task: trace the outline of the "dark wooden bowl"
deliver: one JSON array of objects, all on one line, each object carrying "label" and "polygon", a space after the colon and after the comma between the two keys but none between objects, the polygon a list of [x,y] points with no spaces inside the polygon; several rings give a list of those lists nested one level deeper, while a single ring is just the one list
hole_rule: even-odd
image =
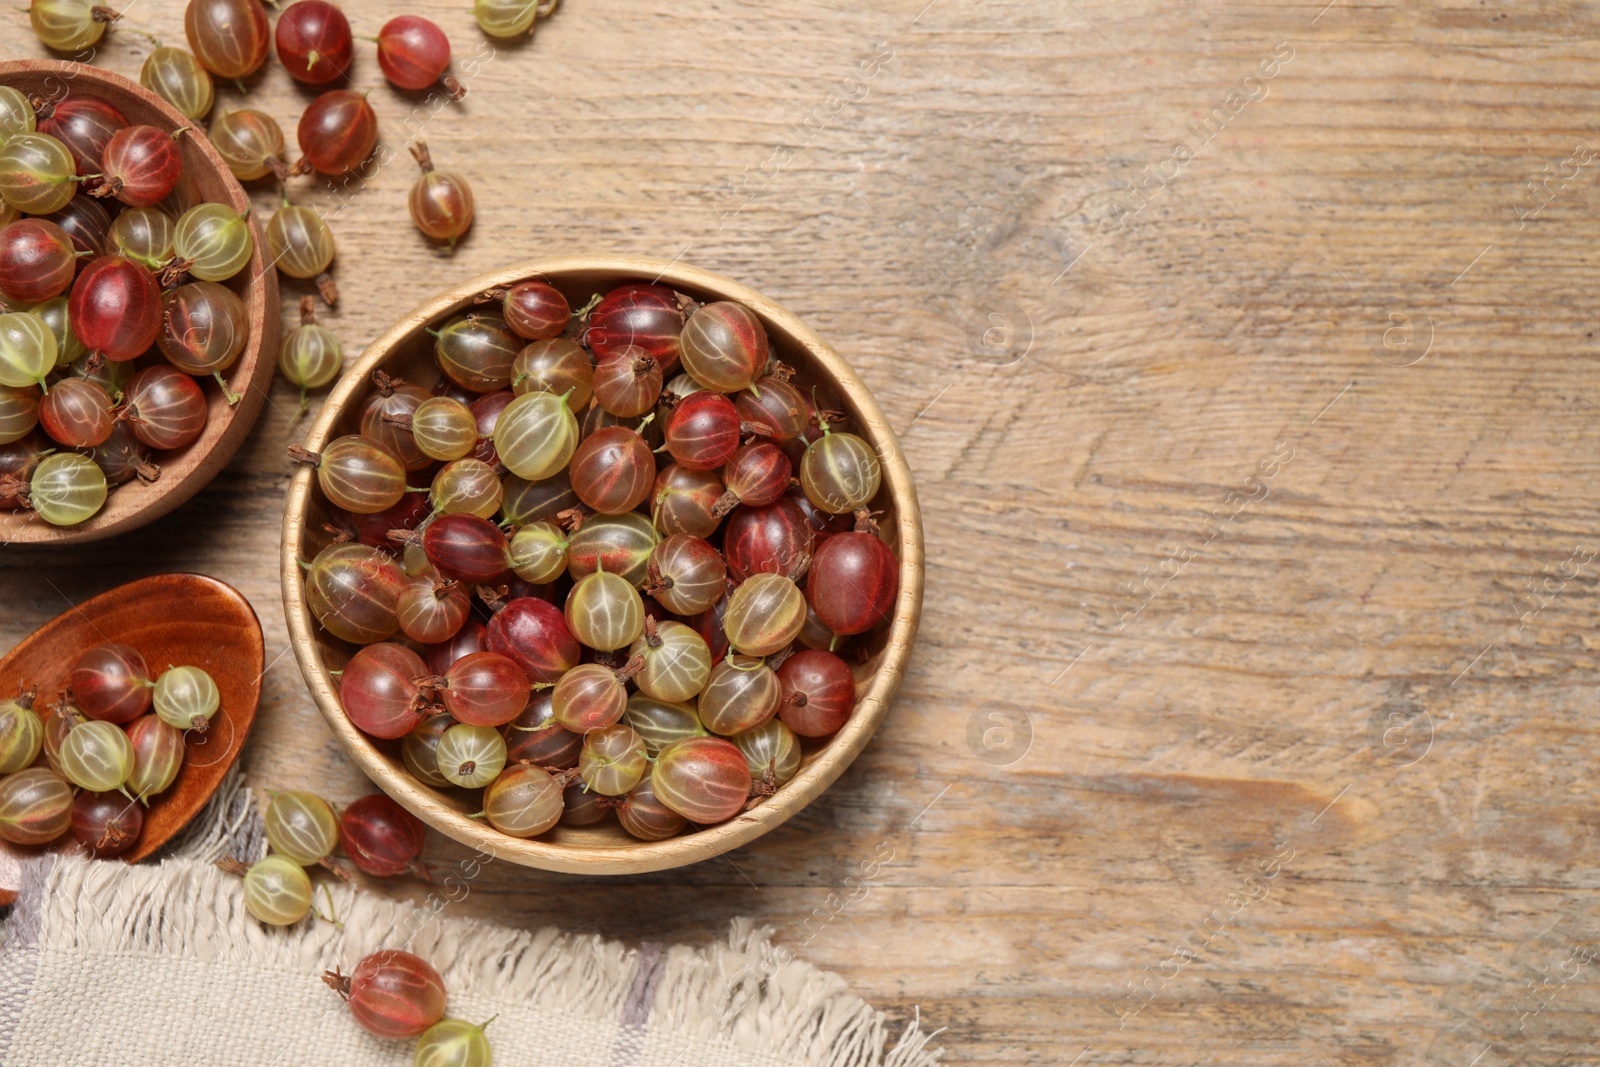
[{"label": "dark wooden bowl", "polygon": [[613,820],[587,829],[560,825],[536,839],[520,841],[468,816],[480,809],[475,795],[434,789],[414,778],[402,765],[398,742],[377,742],[358,731],[344,714],[330,669],[343,664],[351,648],[320,629],[306,607],[300,559],[311,560],[330,540],[323,526],[332,516],[310,468],[302,468],[291,484],[283,534],[281,568],[285,607],[293,647],[312,695],[330,727],[361,768],[389,795],[441,832],[476,849],[526,866],[585,874],[628,874],[671,868],[703,860],[754,840],[796,814],[840,776],[873,736],[906,669],[919,618],[923,589],[923,549],[919,510],[909,468],[892,431],[868,389],[843,358],[795,315],[753,290],[720,275],[675,262],[621,256],[571,257],[526,261],[465,282],[429,300],[377,338],[336,385],[303,444],[314,452],[339,435],[358,432],[360,408],[371,390],[370,375],[378,368],[426,386],[439,379],[426,329],[471,306],[483,291],[535,276],[561,289],[575,309],[594,294],[628,282],[654,280],[701,301],[730,300],[744,304],[760,318],[769,336],[772,355],[795,367],[801,388],[816,387],[823,407],[844,409],[852,428],[872,446],[882,463],[882,487],[871,507],[882,512],[882,533],[900,561],[899,590],[891,623],[860,638],[868,655],[853,666],[858,698],[852,717],[835,736],[822,743],[805,742],[801,771],[766,801],[724,823],[657,842],[644,842],[629,835]]},{"label": "dark wooden bowl", "polygon": [[[113,490],[100,513],[72,527],[53,527],[26,511],[0,512],[0,543],[68,544],[100,540],[143,526],[186,502],[222,470],[248,435],[265,401],[277,358],[280,316],[276,273],[267,264],[262,225],[252,218],[256,246],[248,266],[227,284],[245,301],[251,334],[243,353],[227,373],[228,385],[241,399],[231,407],[213,382],[201,382],[209,401],[208,422],[200,438],[186,448],[157,454],[162,474],[153,484],[136,480]],[[193,129],[179,139],[184,169],[205,201],[226,203],[243,213],[252,207],[247,196],[200,128],[166,103],[134,82],[111,72],[69,61],[31,60],[0,63],[0,84],[59,101],[67,92],[97,95],[117,107],[131,122],[171,130],[186,126]]]},{"label": "dark wooden bowl", "polygon": [[[221,694],[221,706],[205,733],[186,732],[184,766],[171,789],[151,799],[139,843],[122,858],[133,863],[150,855],[180,831],[207,802],[237,758],[255,718],[260,697],[264,664],[264,644],[260,624],[250,603],[233,587],[207,576],[175,572],[133,581],[72,607],[34,632],[0,659],[0,691],[9,694],[37,688],[36,710],[47,716],[46,705],[65,689],[78,654],[96,644],[112,640],[139,650],[153,673],[178,665],[199,666],[211,675]],[[0,844],[14,858],[72,843],[70,835],[50,846],[28,849]],[[10,889],[0,864],[0,904]]]}]

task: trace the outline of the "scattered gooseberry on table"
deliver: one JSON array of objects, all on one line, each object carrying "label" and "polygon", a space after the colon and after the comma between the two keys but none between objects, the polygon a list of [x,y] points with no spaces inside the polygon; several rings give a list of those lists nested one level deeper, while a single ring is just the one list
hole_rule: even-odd
[{"label": "scattered gooseberry on table", "polygon": [[293,278],[314,281],[325,301],[330,304],[336,302],[337,290],[327,273],[335,255],[335,246],[332,234],[322,216],[311,208],[286,203],[269,220],[266,229],[266,239],[272,263],[281,272]]},{"label": "scattered gooseberry on table", "polygon": [[110,23],[120,17],[113,9],[90,0],[31,0],[28,8],[31,27],[42,43],[52,49],[65,52],[80,52],[91,47],[99,41]]},{"label": "scattered gooseberry on table", "polygon": [[474,15],[481,29],[490,36],[506,38],[521,36],[532,32],[537,17],[550,15],[557,7],[557,0],[474,0]]},{"label": "scattered gooseberry on table", "polygon": [[[282,179],[288,175],[284,161],[285,139],[281,128],[275,119],[261,111],[246,108],[227,112],[213,121],[209,130],[209,138],[235,178],[241,181],[251,181],[272,174]],[[287,18],[287,12],[280,20],[280,27]]]},{"label": "scattered gooseberry on table", "polygon": [[484,1028],[489,1024],[477,1025],[463,1020],[446,1018],[433,1025],[419,1039],[415,1049],[413,1060],[414,1067],[490,1067],[492,1059],[491,1048]]},{"label": "scattered gooseberry on table", "polygon": [[216,76],[231,80],[242,79],[260,68],[268,53],[271,34],[266,13],[260,0],[190,0],[185,13],[185,32],[190,47],[203,66]]},{"label": "scattered gooseberry on table", "polygon": [[210,109],[214,100],[214,86],[211,75],[193,54],[175,47],[163,46],[155,49],[146,59],[140,70],[140,84],[169,103],[190,120],[201,120]]},{"label": "scattered gooseberry on table", "polygon": [[449,40],[437,24],[421,16],[401,15],[386,22],[377,35],[378,62],[386,78],[398,88],[409,90],[427,89],[444,77],[446,90],[458,99],[466,93],[455,78],[446,76],[451,56]]},{"label": "scattered gooseberry on table", "polygon": [[426,835],[422,822],[384,794],[370,794],[347,804],[340,815],[341,838],[347,855],[360,870],[375,877],[392,877],[407,873],[427,879],[427,867],[419,860],[425,845]]},{"label": "scattered gooseberry on table", "polygon": [[325,800],[310,792],[291,790],[272,795],[263,819],[267,840],[273,851],[304,867],[321,864],[333,854],[340,842],[339,821],[332,808]]},{"label": "scattered gooseberry on table", "polygon": [[278,366],[285,379],[300,389],[302,406],[306,403],[306,391],[327,385],[340,375],[342,368],[342,347],[336,335],[315,321],[315,303],[312,297],[304,296],[300,304],[300,324],[286,335],[280,345]]},{"label": "scattered gooseberry on table", "polygon": [[470,186],[465,177],[456,171],[435,169],[426,144],[418,140],[410,149],[422,172],[412,187],[409,196],[409,211],[418,230],[431,240],[445,242],[451,247],[471,227],[474,215],[474,197]]},{"label": "scattered gooseberry on table", "polygon": [[377,142],[379,121],[365,93],[336,88],[318,96],[303,112],[297,128],[297,136],[304,164],[321,173],[333,177],[341,177],[359,168],[372,154]]},{"label": "scattered gooseberry on table", "polygon": [[309,85],[324,85],[344,77],[351,64],[353,56],[353,35],[347,18],[337,6],[325,0],[301,0],[286,7],[279,17],[274,35],[278,58],[293,79]]}]

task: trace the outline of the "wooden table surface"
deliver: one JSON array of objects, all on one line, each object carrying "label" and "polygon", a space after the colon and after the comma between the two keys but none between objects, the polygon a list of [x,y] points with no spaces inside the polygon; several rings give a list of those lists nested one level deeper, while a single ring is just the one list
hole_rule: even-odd
[{"label": "wooden table surface", "polygon": [[[719,938],[730,916],[749,914],[903,1022],[918,1009],[956,1064],[1556,1064],[1600,1061],[1600,824],[1592,800],[1597,693],[1594,318],[1598,15],[1586,6],[1423,5],[914,1],[877,6],[572,0],[526,44],[490,48],[458,0],[366,0],[349,6],[361,34],[402,10],[430,14],[451,35],[468,100],[439,109],[382,85],[369,44],[357,64],[395,150],[416,131],[476,185],[480,222],[453,256],[424,247],[404,215],[413,169],[403,151],[338,212],[340,310],[326,318],[354,355],[389,322],[446,284],[520,257],[601,250],[681,258],[753,284],[807,319],[860,369],[900,434],[921,494],[930,565],[919,652],[884,729],[849,773],[801,817],[751,847],[683,871],[602,882],[489,865],[459,911],[668,941]],[[3,550],[0,636],[8,645],[74,601],[146,573],[196,569],[236,584],[263,616],[271,668],[246,767],[259,785],[315,788],[342,802],[368,789],[314,712],[287,644],[275,564],[296,393],[279,381],[254,435],[228,470],[188,506],[136,535],[72,551]],[[150,46],[131,27],[182,43],[178,0],[137,0],[97,62],[132,75]],[[274,68],[247,96],[290,129],[309,96]],[[0,58],[41,55],[13,4],[1,15]],[[889,857],[868,895],[840,908],[835,892],[862,861]],[[334,190],[299,178],[292,199],[331,206]]]}]

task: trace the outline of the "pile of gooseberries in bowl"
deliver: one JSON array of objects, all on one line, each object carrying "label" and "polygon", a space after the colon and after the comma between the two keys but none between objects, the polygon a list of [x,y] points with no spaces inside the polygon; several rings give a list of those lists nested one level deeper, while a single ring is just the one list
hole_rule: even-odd
[{"label": "pile of gooseberries in bowl", "polygon": [[145,524],[185,502],[225,465],[251,428],[264,400],[277,352],[278,295],[245,194],[202,132],[169,105],[121,76],[67,61],[24,61],[0,64],[0,514],[0,542],[64,543],[99,539]]},{"label": "pile of gooseberries in bowl", "polygon": [[294,460],[283,542],[283,592],[293,645],[318,709],[355,760],[386,793],[447,836],[503,858],[544,869],[607,874],[658,870],[701,860],[753,840],[799,811],[842,773],[877,729],[908,660],[923,590],[920,522],[909,472],[879,408],[850,366],[798,318],[749,288],[697,268],[647,259],[575,257],[532,261],[472,280],[429,301],[377,339],[336,387]]}]

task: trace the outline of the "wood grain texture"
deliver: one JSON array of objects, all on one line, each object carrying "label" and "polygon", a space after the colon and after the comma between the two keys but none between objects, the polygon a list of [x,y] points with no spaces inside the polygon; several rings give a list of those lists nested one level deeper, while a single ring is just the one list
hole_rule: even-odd
[{"label": "wood grain texture", "polygon": [[[527,43],[484,53],[466,101],[430,120],[422,94],[373,93],[391,147],[420,127],[439,165],[465,170],[478,190],[479,224],[453,256],[427,249],[405,222],[406,157],[382,169],[336,218],[342,307],[327,319],[354,353],[428,293],[524,256],[602,252],[681,257],[757,288],[804,319],[856,366],[900,435],[922,502],[929,569],[921,636],[896,704],[860,760],[806,812],[748,848],[688,869],[603,882],[486,864],[454,910],[668,941],[719,937],[728,915],[751,914],[901,1020],[919,1010],[958,1064],[1558,1064],[1596,1060],[1599,855],[1594,812],[1597,568],[1594,242],[1600,171],[1595,161],[1600,15],[1584,5],[1146,3],[922,0],[873,7],[571,0]],[[258,782],[350,799],[367,787],[324,727],[288,654],[274,565],[296,395],[279,381],[253,437],[208,491],[145,531],[81,551],[5,549],[0,634],[13,641],[72,601],[144,573],[195,568],[237,584],[263,615],[271,667],[247,766]],[[464,61],[483,42],[457,0],[368,0],[355,19],[364,34],[404,7],[439,20]],[[310,97],[273,70],[249,96],[288,127]],[[177,42],[181,4],[136,0],[127,22]],[[20,14],[7,10],[0,57],[36,55]],[[131,74],[148,45],[124,33],[100,62]],[[866,862],[889,856],[864,895],[839,889]],[[302,178],[293,197],[333,205],[333,191]],[[380,85],[371,52],[361,53],[357,81]],[[375,887],[423,899],[425,886]],[[466,857],[436,840],[440,863]]]}]

